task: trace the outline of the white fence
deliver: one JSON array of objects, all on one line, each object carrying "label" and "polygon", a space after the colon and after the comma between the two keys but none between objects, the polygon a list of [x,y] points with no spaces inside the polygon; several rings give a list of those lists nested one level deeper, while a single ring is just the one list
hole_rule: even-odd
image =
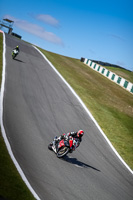
[{"label": "white fence", "polygon": [[112,72],[105,68],[88,59],[85,59],[84,62],[86,64],[91,68],[104,76],[114,82],[130,92],[131,93],[133,94],[133,83],[132,83],[121,77]]}]

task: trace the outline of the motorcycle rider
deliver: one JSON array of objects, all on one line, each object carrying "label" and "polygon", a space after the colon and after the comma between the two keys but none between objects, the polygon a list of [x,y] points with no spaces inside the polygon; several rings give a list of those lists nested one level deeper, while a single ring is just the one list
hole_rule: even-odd
[{"label": "motorcycle rider", "polygon": [[18,53],[16,54],[18,54],[20,50],[19,47],[20,46],[16,46],[13,50],[14,51],[15,49]]},{"label": "motorcycle rider", "polygon": [[82,130],[80,130],[76,132],[72,132],[65,134],[65,133],[60,136],[57,138],[57,135],[54,139],[54,143],[56,144],[54,144],[56,147],[57,142],[63,139],[67,140],[72,139],[73,139],[73,144],[72,148],[70,152],[71,153],[79,146],[82,140],[82,136],[84,135],[84,131]]}]

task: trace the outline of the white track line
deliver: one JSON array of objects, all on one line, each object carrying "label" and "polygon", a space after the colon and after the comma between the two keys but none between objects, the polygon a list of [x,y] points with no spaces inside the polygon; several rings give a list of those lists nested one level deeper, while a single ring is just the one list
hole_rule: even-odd
[{"label": "white track line", "polygon": [[1,90],[1,94],[0,109],[1,109],[0,116],[1,129],[4,140],[8,151],[10,156],[14,163],[17,169],[23,180],[35,198],[37,200],[41,200],[34,190],[31,186],[23,172],[17,161],[14,156],[10,145],[6,135],[5,129],[3,123],[3,102],[4,94],[5,78],[5,74],[6,62],[5,58],[6,48],[5,39],[5,35],[3,32],[3,66],[2,79]]},{"label": "white track line", "polygon": [[103,136],[107,142],[110,146],[117,156],[129,171],[133,174],[133,172],[130,168],[125,162],[122,158],[118,153],[109,140],[100,127],[97,122],[92,115],[88,109],[80,98],[72,88],[66,81],[62,76],[56,69],[52,64],[46,57],[38,48],[33,45],[33,46],[44,58],[54,70],[64,82],[69,88],[79,101],[87,113],[93,121],[99,130],[100,132]]}]

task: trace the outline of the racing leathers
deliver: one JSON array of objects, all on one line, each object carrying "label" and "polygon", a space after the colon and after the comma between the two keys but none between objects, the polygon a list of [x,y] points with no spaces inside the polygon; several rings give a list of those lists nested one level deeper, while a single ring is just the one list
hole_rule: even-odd
[{"label": "racing leathers", "polygon": [[18,55],[20,51],[19,47],[17,46],[13,49],[13,53],[15,49],[17,53],[16,54]]}]

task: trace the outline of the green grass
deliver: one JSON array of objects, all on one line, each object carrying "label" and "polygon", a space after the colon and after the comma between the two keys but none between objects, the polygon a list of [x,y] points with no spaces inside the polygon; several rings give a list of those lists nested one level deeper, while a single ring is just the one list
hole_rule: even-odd
[{"label": "green grass", "polygon": [[[67,57],[56,54],[40,49],[51,62],[57,69],[76,92],[80,97],[91,112],[94,117],[115,148],[128,165],[133,169],[133,95],[95,71],[91,69],[86,65],[79,61],[80,60]],[[125,69],[125,76],[127,71]]]},{"label": "green grass", "polygon": [[[13,163],[9,155],[6,147],[2,136],[1,131],[0,132],[0,197],[2,198],[13,200],[35,200],[35,199],[30,192],[23,181],[22,180]],[[3,36],[0,32],[0,83],[1,83],[2,65],[2,61],[3,43]]]},{"label": "green grass", "polygon": [[0,84],[1,86],[2,73],[2,62],[3,48],[3,37],[1,32],[0,34]]}]

